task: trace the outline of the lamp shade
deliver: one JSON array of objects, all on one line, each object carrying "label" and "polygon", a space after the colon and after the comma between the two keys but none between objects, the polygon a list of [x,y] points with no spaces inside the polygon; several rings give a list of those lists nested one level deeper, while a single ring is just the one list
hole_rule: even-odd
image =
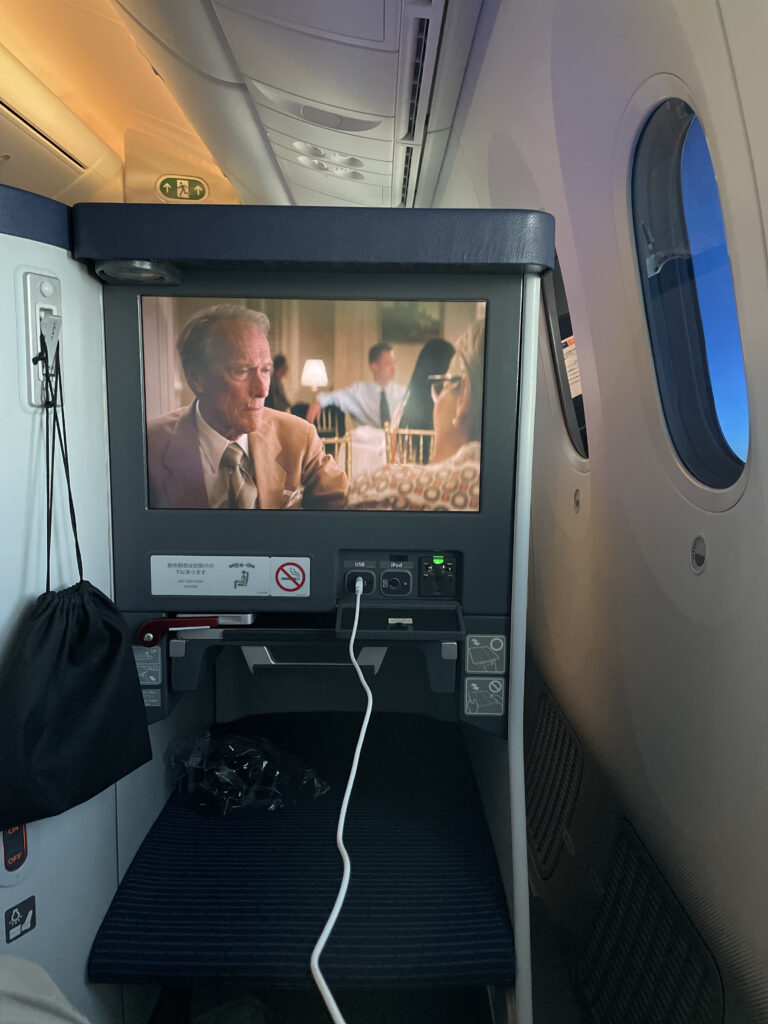
[{"label": "lamp shade", "polygon": [[301,385],[309,387],[315,390],[328,385],[328,378],[324,363],[322,359],[307,359],[304,364],[301,376]]}]

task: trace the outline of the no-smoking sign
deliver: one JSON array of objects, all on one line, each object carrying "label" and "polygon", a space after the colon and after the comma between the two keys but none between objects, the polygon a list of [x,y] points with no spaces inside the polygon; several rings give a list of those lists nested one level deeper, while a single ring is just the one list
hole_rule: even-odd
[{"label": "no-smoking sign", "polygon": [[291,597],[306,598],[310,596],[311,576],[311,561],[310,557],[286,555],[282,556],[271,556],[269,566],[269,596],[286,598]]},{"label": "no-smoking sign", "polygon": [[295,562],[287,561],[280,564],[275,571],[275,582],[280,590],[287,593],[295,593],[299,591],[303,588],[306,581],[306,574],[302,566]]}]

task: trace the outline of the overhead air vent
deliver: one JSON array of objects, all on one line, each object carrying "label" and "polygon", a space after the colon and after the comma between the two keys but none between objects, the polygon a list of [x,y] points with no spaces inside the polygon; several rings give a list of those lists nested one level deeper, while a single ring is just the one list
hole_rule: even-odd
[{"label": "overhead air vent", "polygon": [[416,29],[416,38],[414,59],[412,69],[407,135],[408,139],[413,139],[416,127],[417,115],[424,73],[429,23],[427,19],[419,18]]},{"label": "overhead air vent", "polygon": [[407,202],[409,190],[411,170],[413,158],[414,147],[406,146],[403,172],[401,194],[401,205],[405,206]]}]

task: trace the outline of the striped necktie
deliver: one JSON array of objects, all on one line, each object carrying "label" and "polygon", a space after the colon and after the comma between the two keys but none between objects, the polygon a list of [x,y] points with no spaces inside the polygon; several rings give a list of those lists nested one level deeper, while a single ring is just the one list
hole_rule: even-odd
[{"label": "striped necktie", "polygon": [[225,450],[221,458],[220,465],[229,472],[229,482],[227,508],[250,509],[255,508],[257,496],[257,487],[251,477],[244,474],[241,464],[246,455],[238,443],[232,442]]}]

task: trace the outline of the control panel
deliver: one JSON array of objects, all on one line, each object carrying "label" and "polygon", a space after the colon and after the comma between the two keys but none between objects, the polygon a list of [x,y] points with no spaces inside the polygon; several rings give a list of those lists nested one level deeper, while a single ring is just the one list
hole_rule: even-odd
[{"label": "control panel", "polygon": [[368,551],[345,551],[340,553],[340,596],[354,594],[356,577],[361,577],[363,581],[363,593],[381,599],[429,599],[444,598],[455,601],[460,599],[460,554],[450,551]]}]

